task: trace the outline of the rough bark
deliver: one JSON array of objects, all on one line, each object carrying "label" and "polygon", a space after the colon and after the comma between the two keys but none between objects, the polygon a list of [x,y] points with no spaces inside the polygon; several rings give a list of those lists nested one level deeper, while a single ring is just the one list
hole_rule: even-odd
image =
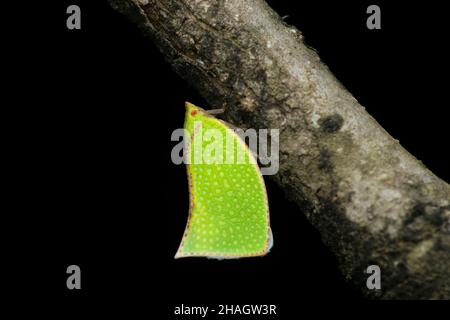
[{"label": "rough bark", "polygon": [[[337,256],[344,275],[370,297],[409,299],[407,298],[450,299],[450,186],[437,177],[412,156],[375,121],[356,100],[336,79],[314,51],[305,46],[300,30],[285,24],[275,12],[262,0],[140,0],[110,0],[113,7],[127,15],[154,41],[179,75],[194,85],[213,107],[225,108],[225,119],[239,127],[280,128],[280,170],[274,179],[299,206],[321,233],[323,240]],[[372,264],[380,265],[382,273],[382,290],[375,292],[367,290],[365,269]]]}]

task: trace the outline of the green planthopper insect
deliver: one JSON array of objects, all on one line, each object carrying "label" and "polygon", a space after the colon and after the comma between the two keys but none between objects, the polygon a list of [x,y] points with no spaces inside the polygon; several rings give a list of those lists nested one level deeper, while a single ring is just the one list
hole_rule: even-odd
[{"label": "green planthopper insect", "polygon": [[256,160],[243,140],[224,122],[216,118],[206,111],[189,103],[186,103],[185,133],[188,137],[187,156],[187,170],[189,183],[190,205],[188,222],[182,240],[175,258],[190,257],[203,257],[225,259],[260,256],[266,255],[272,246],[272,235],[270,227],[268,202],[265,184]]}]

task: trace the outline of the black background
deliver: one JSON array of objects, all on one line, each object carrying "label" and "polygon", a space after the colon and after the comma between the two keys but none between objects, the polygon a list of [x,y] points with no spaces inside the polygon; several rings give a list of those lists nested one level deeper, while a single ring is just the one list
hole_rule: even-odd
[{"label": "black background", "polygon": [[[15,280],[19,293],[43,297],[73,313],[94,306],[99,312],[114,311],[127,305],[126,310],[136,311],[140,305],[149,316],[156,312],[169,316],[180,303],[195,305],[222,304],[278,304],[281,319],[292,319],[295,314],[300,317],[305,310],[334,315],[350,312],[362,316],[392,312],[402,313],[415,308],[416,304],[368,302],[340,274],[334,257],[321,242],[320,236],[274,183],[266,178],[275,243],[271,253],[265,258],[221,262],[203,259],[173,259],[184,229],[188,210],[187,180],[184,166],[174,166],[170,160],[170,132],[183,126],[184,100],[209,108],[205,101],[186,83],[174,74],[157,49],[131,22],[111,9],[105,1],[73,1],[48,2],[27,8],[25,16],[19,8],[10,9],[15,19],[10,25],[7,65],[13,69],[8,75],[8,105],[15,114],[6,120],[13,127],[5,137],[13,145],[11,173],[15,176],[8,190],[19,194],[11,211],[18,233],[9,240],[19,246],[13,266],[22,273]],[[448,159],[448,80],[441,75],[448,73],[447,24],[442,2],[376,1],[269,1],[273,8],[291,24],[301,29],[307,43],[318,51],[323,61],[376,120],[405,147],[441,178],[450,182]],[[82,291],[69,291],[66,287],[66,267],[72,264],[80,265],[82,272]],[[66,29],[66,9],[69,4],[79,4],[82,12],[82,30]],[[382,30],[366,29],[366,7],[377,3],[382,9]],[[34,286],[24,279],[35,269]]]}]

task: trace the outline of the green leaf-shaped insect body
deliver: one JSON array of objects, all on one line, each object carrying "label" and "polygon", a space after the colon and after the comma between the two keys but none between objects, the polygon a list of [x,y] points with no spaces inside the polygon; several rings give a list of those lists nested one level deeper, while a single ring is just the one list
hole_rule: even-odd
[{"label": "green leaf-shaped insect body", "polygon": [[189,217],[183,238],[175,258],[188,257],[204,257],[225,259],[258,256],[262,256],[267,254],[272,244],[272,238],[269,221],[269,210],[266,190],[263,178],[256,161],[245,143],[227,124],[211,115],[207,111],[186,102],[186,111],[185,132],[188,136],[187,156],[188,160],[187,168],[189,184],[190,204]]}]

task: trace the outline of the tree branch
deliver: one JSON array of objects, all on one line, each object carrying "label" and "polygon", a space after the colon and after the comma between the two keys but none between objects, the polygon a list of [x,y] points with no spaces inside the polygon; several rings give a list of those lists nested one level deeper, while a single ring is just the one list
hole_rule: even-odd
[{"label": "tree branch", "polygon": [[[336,79],[316,54],[303,43],[301,32],[287,24],[262,0],[229,0],[225,1],[191,0],[110,0],[113,7],[130,17],[157,45],[178,74],[191,83],[207,100],[212,106],[225,109],[225,118],[236,126],[258,128],[280,128],[280,170],[274,179],[298,205],[321,233],[323,240],[337,256],[344,275],[360,288],[365,295],[386,298],[450,298],[450,186],[438,178],[412,156],[378,124]],[[380,265],[382,273],[382,289],[379,293],[367,290],[365,269],[372,264]]]}]

